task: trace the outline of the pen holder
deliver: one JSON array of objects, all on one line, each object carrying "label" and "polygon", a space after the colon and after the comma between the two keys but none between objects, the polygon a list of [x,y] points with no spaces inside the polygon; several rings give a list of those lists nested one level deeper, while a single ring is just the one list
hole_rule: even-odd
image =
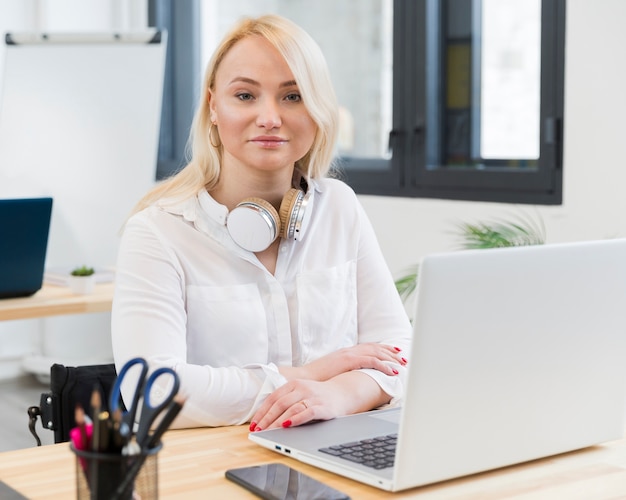
[{"label": "pen holder", "polygon": [[71,443],[70,448],[76,456],[76,499],[81,500],[131,500],[136,497],[145,500],[158,500],[158,468],[157,455],[162,446],[160,442],[157,446],[134,455],[124,455],[120,453],[103,453],[76,449]]}]

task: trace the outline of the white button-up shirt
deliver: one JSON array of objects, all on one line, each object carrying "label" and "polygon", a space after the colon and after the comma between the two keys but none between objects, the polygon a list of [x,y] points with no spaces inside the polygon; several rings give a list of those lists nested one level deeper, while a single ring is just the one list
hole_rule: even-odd
[{"label": "white button-up shirt", "polygon": [[[411,326],[371,226],[353,191],[339,180],[324,179],[308,185],[314,192],[310,216],[300,241],[281,241],[274,275],[267,271],[254,254],[237,246],[231,238],[225,224],[229,211],[204,190],[185,202],[152,206],[132,216],[126,224],[119,251],[112,317],[112,343],[118,370],[130,358],[140,356],[148,360],[151,367],[168,366],[176,370],[181,380],[180,393],[188,397],[176,426],[220,426],[247,422],[267,395],[286,382],[277,366],[300,366],[341,348],[365,342],[380,342],[399,347],[408,353]],[[398,365],[399,376],[392,377],[370,369],[364,370],[397,402],[402,395],[404,368]],[[124,384],[123,392],[128,402],[130,384]]]}]

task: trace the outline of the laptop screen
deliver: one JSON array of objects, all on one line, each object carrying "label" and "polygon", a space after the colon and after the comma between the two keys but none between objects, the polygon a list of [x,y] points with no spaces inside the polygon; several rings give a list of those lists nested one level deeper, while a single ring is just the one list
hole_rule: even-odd
[{"label": "laptop screen", "polygon": [[52,206],[52,198],[43,198],[15,199],[0,199],[0,298],[5,298],[27,296],[34,294],[42,286]]}]

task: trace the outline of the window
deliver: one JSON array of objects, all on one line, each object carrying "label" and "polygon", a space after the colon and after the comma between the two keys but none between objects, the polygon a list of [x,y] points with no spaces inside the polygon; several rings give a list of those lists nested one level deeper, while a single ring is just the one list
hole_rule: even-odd
[{"label": "window", "polygon": [[[276,12],[296,21],[316,39],[327,58],[341,107],[341,127],[337,154],[344,178],[358,193],[398,196],[525,203],[560,204],[562,196],[562,144],[565,0],[369,0],[318,0],[313,10],[308,3],[285,0],[230,1],[200,0],[150,0],[151,7],[164,5],[185,11],[190,24],[181,28],[169,20],[170,40],[188,56],[194,50],[200,64],[170,68],[172,82],[180,81],[185,73],[193,84],[185,93],[194,96],[203,67],[225,30],[240,16]],[[187,134],[190,121],[183,126],[179,123],[161,138],[172,143],[175,132]],[[181,159],[180,143],[173,157]]]},{"label": "window", "polygon": [[560,204],[562,200],[562,147],[565,1],[561,0],[426,0],[415,2],[396,0],[394,4],[394,88],[393,124],[390,140],[393,153],[390,163],[364,167],[347,157],[347,181],[360,193],[468,200],[547,204]]}]

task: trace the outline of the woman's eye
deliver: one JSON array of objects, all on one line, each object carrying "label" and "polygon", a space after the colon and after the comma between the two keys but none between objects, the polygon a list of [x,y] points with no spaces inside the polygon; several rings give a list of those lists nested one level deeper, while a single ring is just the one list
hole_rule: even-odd
[{"label": "woman's eye", "polygon": [[237,98],[242,101],[247,101],[252,99],[254,97],[249,93],[240,93],[236,95]]},{"label": "woman's eye", "polygon": [[301,97],[300,94],[296,93],[291,93],[293,94],[289,94],[286,96],[286,100],[292,102],[299,102],[301,101]]}]

